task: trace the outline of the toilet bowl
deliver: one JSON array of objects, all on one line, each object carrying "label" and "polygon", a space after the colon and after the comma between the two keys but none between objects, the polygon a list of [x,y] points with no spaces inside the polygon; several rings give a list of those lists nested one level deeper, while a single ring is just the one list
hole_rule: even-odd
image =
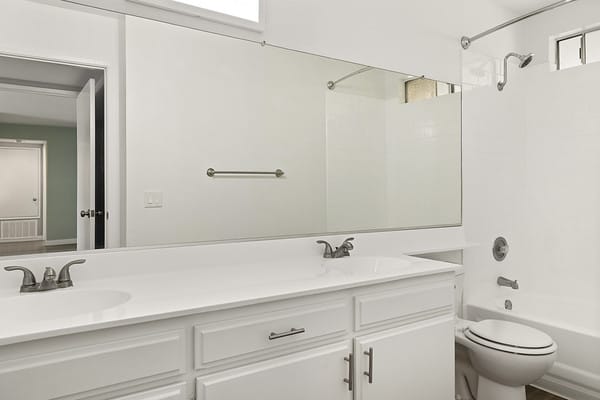
[{"label": "toilet bowl", "polygon": [[485,320],[478,322],[457,319],[455,334],[455,341],[466,348],[472,365],[478,375],[477,400],[526,400],[525,386],[535,382],[545,374],[552,365],[556,358],[557,346],[550,336],[538,330],[524,325],[506,321],[494,320]]}]

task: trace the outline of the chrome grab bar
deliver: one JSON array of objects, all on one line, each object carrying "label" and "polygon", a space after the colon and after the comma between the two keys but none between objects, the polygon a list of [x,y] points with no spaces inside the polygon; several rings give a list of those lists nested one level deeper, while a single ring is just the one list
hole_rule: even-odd
[{"label": "chrome grab bar", "polygon": [[218,171],[210,167],[206,172],[208,177],[213,177],[216,175],[274,175],[278,178],[282,177],[285,173],[281,169],[277,169],[274,171]]},{"label": "chrome grab bar", "polygon": [[305,329],[303,328],[295,329],[297,328],[292,328],[292,329],[286,332],[279,333],[273,332],[271,332],[268,338],[269,340],[273,340],[282,338],[299,334],[305,333]]}]

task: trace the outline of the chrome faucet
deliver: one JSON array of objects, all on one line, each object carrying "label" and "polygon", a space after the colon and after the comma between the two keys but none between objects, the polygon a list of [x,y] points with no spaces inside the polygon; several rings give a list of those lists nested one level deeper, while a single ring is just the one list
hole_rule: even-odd
[{"label": "chrome faucet", "polygon": [[324,244],[325,248],[323,256],[325,258],[341,258],[345,257],[350,256],[350,251],[354,249],[352,242],[355,238],[348,238],[338,247],[334,251],[330,244],[326,241],[322,240],[317,241],[318,244]]},{"label": "chrome faucet", "polygon": [[519,289],[519,285],[517,280],[511,280],[501,276],[497,278],[497,285],[505,287],[509,287],[516,290]]},{"label": "chrome faucet", "polygon": [[57,276],[56,271],[51,267],[47,267],[44,273],[42,282],[38,283],[36,282],[35,275],[27,268],[19,266],[8,266],[4,268],[7,271],[22,271],[24,274],[20,290],[21,293],[26,293],[46,291],[54,290],[60,288],[65,288],[73,286],[70,274],[70,267],[73,265],[86,263],[86,259],[78,259],[70,262],[64,265]]}]

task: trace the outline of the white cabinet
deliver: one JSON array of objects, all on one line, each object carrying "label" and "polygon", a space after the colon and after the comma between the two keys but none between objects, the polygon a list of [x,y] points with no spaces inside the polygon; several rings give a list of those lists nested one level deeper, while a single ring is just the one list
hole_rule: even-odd
[{"label": "white cabinet", "polygon": [[352,351],[350,341],[342,343],[324,347],[239,368],[208,376],[197,378],[197,400],[243,400],[248,399],[267,400],[352,400],[352,393],[344,379],[348,378],[350,367],[346,359]]},{"label": "white cabinet", "polygon": [[[400,399],[421,400],[450,400],[454,398],[454,319],[450,316],[428,320],[356,338],[355,343],[355,382],[356,400],[396,400]],[[369,384],[369,378],[365,373],[372,374],[372,382]]]},{"label": "white cabinet", "polygon": [[[335,292],[249,305],[241,307],[62,336],[4,346],[0,346],[0,400],[84,400],[236,400],[451,400],[454,396],[454,349],[453,272],[341,290]],[[373,376],[371,383],[365,371]]]}]

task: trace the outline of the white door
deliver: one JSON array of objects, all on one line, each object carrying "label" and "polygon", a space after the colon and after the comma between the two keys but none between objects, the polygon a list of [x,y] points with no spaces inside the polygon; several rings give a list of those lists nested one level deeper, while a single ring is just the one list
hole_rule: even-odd
[{"label": "white door", "polygon": [[352,351],[349,341],[341,344],[323,347],[308,351],[204,377],[197,378],[197,400],[204,400],[352,400],[352,394],[344,380],[348,377],[349,365],[344,359]]},{"label": "white door", "polygon": [[42,164],[41,147],[0,147],[0,219],[34,219],[41,218],[40,198],[42,183]]},{"label": "white door", "polygon": [[95,148],[95,79],[90,79],[78,96],[77,101],[77,206],[79,211],[77,229],[77,250],[93,249],[95,241]]},{"label": "white door", "polygon": [[[421,322],[355,339],[356,381],[356,400],[396,400],[400,399],[421,400],[454,400],[454,318],[445,318]],[[365,372],[372,375],[371,384]]]}]

